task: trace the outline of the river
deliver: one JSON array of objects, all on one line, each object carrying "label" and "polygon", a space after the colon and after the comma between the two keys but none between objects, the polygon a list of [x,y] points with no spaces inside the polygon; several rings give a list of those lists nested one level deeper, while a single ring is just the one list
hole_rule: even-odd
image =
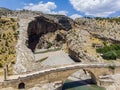
[{"label": "river", "polygon": [[84,83],[87,81],[76,81],[66,80],[66,81],[63,86],[62,90],[105,90],[105,88],[97,86],[98,85],[92,84],[88,84]]}]

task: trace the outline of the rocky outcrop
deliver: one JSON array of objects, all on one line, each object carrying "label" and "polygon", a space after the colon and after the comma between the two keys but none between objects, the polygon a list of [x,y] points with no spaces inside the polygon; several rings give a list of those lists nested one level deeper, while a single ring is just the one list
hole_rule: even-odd
[{"label": "rocky outcrop", "polygon": [[99,20],[88,18],[78,18],[80,19],[76,19],[75,21],[77,25],[77,27],[71,30],[67,36],[67,44],[69,51],[70,56],[77,61],[88,62],[104,62],[104,61],[101,56],[97,53],[96,52],[96,48],[93,48],[92,46],[93,44],[97,44],[102,46],[103,42],[114,43],[118,43],[116,44],[120,43],[120,37],[119,39],[120,33],[120,27],[119,23],[114,22],[110,22],[108,18],[108,21],[107,19]]},{"label": "rocky outcrop", "polygon": [[33,52],[35,50],[36,46],[38,43],[40,38],[43,34],[47,34],[49,32],[55,32],[57,30],[62,29],[64,28],[60,25],[51,20],[48,19],[43,16],[39,16],[41,17],[36,17],[35,20],[34,20],[29,23],[28,29],[27,33],[28,31],[28,35],[29,39],[28,42],[28,46]]},{"label": "rocky outcrop", "polygon": [[52,48],[58,47],[58,48],[62,47],[62,46],[66,41],[66,36],[68,32],[63,30],[58,30],[52,33],[50,33],[50,32],[41,36],[37,45],[36,48],[37,49],[45,48],[46,49],[50,48],[54,47]]},{"label": "rocky outcrop", "polygon": [[46,14],[45,17],[46,17],[53,20],[53,21],[62,25],[65,29],[65,30],[69,30],[73,28],[75,26],[75,22],[70,18],[64,15],[58,15]]},{"label": "rocky outcrop", "polygon": [[97,56],[97,54],[95,50],[95,49],[92,48],[92,46],[93,40],[92,42],[91,37],[92,37],[89,32],[83,29],[77,28],[72,30],[71,30],[67,36],[67,40],[68,52],[73,59],[77,61],[84,62],[101,62],[100,60],[101,58]]},{"label": "rocky outcrop", "polygon": [[[56,41],[62,41],[64,36],[61,36],[63,35],[55,32],[62,32],[59,30],[63,30],[66,31],[72,28],[72,26],[69,21],[68,18],[62,17],[59,18],[59,17],[53,19],[49,19],[50,17],[48,18],[47,16],[47,18],[43,16],[38,16],[40,17],[36,17],[35,20],[34,20],[29,23],[28,30],[28,35],[29,39],[28,40],[28,46],[34,53],[35,48],[37,47],[35,46],[40,46],[41,44],[42,43],[46,42],[50,43],[54,43],[55,42],[46,41],[44,37],[48,36],[49,38],[49,36],[52,37],[52,33],[56,34],[55,36],[56,38],[54,40],[56,39]],[[45,42],[41,42],[42,41],[43,41]]]}]

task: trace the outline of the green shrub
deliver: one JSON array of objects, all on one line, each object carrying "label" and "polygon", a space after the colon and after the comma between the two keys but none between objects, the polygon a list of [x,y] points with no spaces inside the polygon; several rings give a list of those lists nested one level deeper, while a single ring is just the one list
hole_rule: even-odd
[{"label": "green shrub", "polygon": [[95,50],[99,53],[105,53],[112,50],[111,49],[109,46],[105,46],[102,48],[101,48]]},{"label": "green shrub", "polygon": [[12,26],[13,31],[17,30],[16,29],[16,27],[14,26]]},{"label": "green shrub", "polygon": [[112,45],[107,46],[109,45],[106,45],[102,48],[96,49],[96,52],[103,54],[102,56],[103,58],[109,60],[111,59],[116,60],[118,58],[120,58],[120,44],[110,44]]},{"label": "green shrub", "polygon": [[5,46],[9,47],[8,41],[6,39],[5,44]]},{"label": "green shrub", "polygon": [[116,50],[116,52],[119,59],[120,57],[120,50]]},{"label": "green shrub", "polygon": [[6,51],[3,49],[1,49],[1,53],[5,53]]},{"label": "green shrub", "polygon": [[0,68],[4,67],[3,66],[1,62],[0,64]]},{"label": "green shrub", "polygon": [[47,48],[51,48],[52,44],[51,42],[47,42]]},{"label": "green shrub", "polygon": [[17,40],[19,32],[14,32],[14,34],[13,32],[14,36],[16,39]]},{"label": "green shrub", "polygon": [[110,60],[111,59],[116,60],[117,59],[117,55],[115,51],[110,51],[108,52],[102,55],[104,56],[101,56],[105,59]]},{"label": "green shrub", "polygon": [[10,18],[12,22],[15,22],[15,19],[14,18]]},{"label": "green shrub", "polygon": [[15,62],[13,61],[10,63],[15,64]]},{"label": "green shrub", "polygon": [[92,43],[92,47],[95,47],[96,44],[94,43]]},{"label": "green shrub", "polygon": [[115,66],[109,66],[110,69],[114,70],[115,68]]}]

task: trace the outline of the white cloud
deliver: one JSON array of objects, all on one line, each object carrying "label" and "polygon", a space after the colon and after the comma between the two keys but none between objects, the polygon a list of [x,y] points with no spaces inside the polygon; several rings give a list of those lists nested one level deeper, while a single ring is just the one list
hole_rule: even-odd
[{"label": "white cloud", "polygon": [[24,5],[24,9],[35,11],[40,11],[44,13],[49,13],[57,7],[55,3],[54,2],[50,2],[44,3],[42,1],[37,4],[35,4],[31,3],[25,6]]},{"label": "white cloud", "polygon": [[29,6],[33,6],[34,4],[33,3],[29,3]]},{"label": "white cloud", "polygon": [[69,17],[73,19],[74,19],[82,17],[82,16],[78,14],[74,14]]},{"label": "white cloud", "polygon": [[52,11],[51,14],[58,14],[63,15],[67,15],[68,11],[57,11],[59,12]]},{"label": "white cloud", "polygon": [[78,10],[77,11],[83,12],[86,14],[84,15],[88,15],[99,16],[106,17],[113,13],[114,13],[119,10],[120,10],[120,0],[69,0],[72,5],[73,5],[74,9]]},{"label": "white cloud", "polygon": [[66,15],[67,15],[68,11],[58,11],[57,13],[59,14]]},{"label": "white cloud", "polygon": [[50,2],[44,3],[42,1],[37,4],[30,3],[24,6],[23,9],[35,11],[40,11],[44,13],[51,14],[58,14],[67,15],[68,12],[66,11],[60,11],[56,12],[54,11],[57,7],[57,6],[54,2]]}]

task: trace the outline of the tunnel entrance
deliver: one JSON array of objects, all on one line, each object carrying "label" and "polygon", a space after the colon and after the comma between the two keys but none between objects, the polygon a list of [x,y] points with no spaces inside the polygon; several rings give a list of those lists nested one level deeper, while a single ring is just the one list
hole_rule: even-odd
[{"label": "tunnel entrance", "polygon": [[25,89],[25,84],[23,82],[18,85],[18,89]]}]

